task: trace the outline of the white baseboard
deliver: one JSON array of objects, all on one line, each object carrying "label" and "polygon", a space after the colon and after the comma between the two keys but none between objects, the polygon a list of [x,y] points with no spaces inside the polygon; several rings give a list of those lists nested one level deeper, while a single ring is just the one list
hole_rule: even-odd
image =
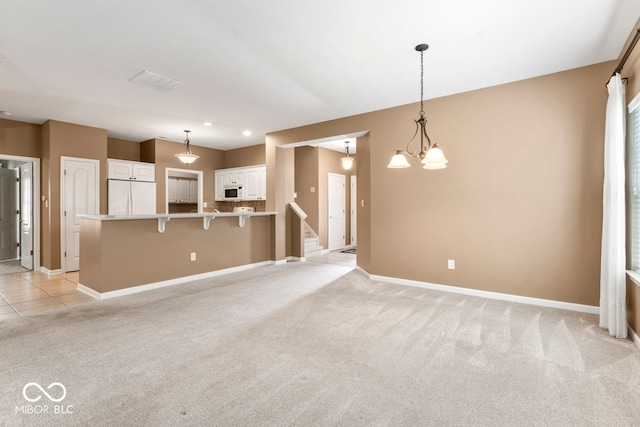
[{"label": "white baseboard", "polygon": [[53,275],[62,274],[62,270],[61,269],[51,270],[48,269],[42,266],[41,265],[40,270],[41,272],[48,275]]},{"label": "white baseboard", "polygon": [[94,298],[99,300],[101,294],[98,292],[94,290],[79,283],[78,284],[76,289],[81,292],[86,294]]},{"label": "white baseboard", "polygon": [[291,261],[294,262],[306,261],[305,257],[301,257],[289,256],[287,258],[286,256],[286,261],[289,262]]},{"label": "white baseboard", "polygon": [[267,265],[272,265],[278,263],[273,261],[265,261],[234,267],[188,276],[152,283],[132,287],[118,290],[101,293],[79,283],[77,289],[97,299],[103,300],[121,296],[133,294],[146,291],[184,283],[223,275],[227,274],[251,269]]},{"label": "white baseboard", "polygon": [[273,261],[269,261],[270,264],[279,265],[281,265],[286,264],[287,260],[286,257],[285,259]]},{"label": "white baseboard", "polygon": [[355,270],[361,274],[365,277],[370,279],[371,277],[371,275],[365,270],[360,267],[361,266],[356,265]]},{"label": "white baseboard", "polygon": [[371,280],[416,287],[427,289],[460,294],[513,302],[532,305],[554,308],[599,315],[599,307],[558,301],[493,292],[431,283],[390,277],[384,276],[372,275],[358,267],[356,269]]},{"label": "white baseboard", "polygon": [[639,351],[640,351],[640,338],[636,333],[631,327],[632,326],[628,325],[628,329],[629,335],[631,339],[635,344]]}]

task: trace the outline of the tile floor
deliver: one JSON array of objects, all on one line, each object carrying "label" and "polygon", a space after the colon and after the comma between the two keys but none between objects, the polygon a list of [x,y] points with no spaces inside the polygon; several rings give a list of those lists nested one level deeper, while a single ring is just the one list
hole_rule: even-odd
[{"label": "tile floor", "polygon": [[89,303],[97,300],[76,289],[79,276],[79,272],[74,272],[50,276],[43,273],[24,270],[26,271],[0,274],[0,321],[19,317],[79,304]]}]

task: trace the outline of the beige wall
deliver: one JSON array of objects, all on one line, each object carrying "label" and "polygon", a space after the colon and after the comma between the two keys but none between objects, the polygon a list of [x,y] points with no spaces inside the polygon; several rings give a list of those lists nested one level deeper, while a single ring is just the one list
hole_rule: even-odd
[{"label": "beige wall", "polygon": [[370,207],[371,183],[371,169],[369,135],[357,138],[357,216],[357,264],[366,271],[371,271],[371,211]]},{"label": "beige wall", "polygon": [[42,125],[42,195],[48,200],[48,205],[41,202],[41,260],[42,266],[51,270],[61,269],[60,236],[60,175],[61,157],[65,156],[100,160],[100,213],[106,214],[107,186],[106,178],[107,134],[106,130],[51,120]]},{"label": "beige wall", "polygon": [[318,147],[303,146],[295,148],[295,191],[297,194],[296,202],[307,215],[306,222],[315,233],[319,233],[319,219],[318,214],[319,210],[318,203],[318,181],[319,175],[318,170],[319,162]]},{"label": "beige wall", "polygon": [[[611,69],[611,62],[424,102],[430,136],[444,151],[450,162],[446,170],[426,171],[414,163],[411,169],[393,170],[385,168],[395,148],[403,148],[413,133],[413,120],[417,117],[418,105],[413,104],[274,133],[267,135],[268,144],[277,145],[369,130],[367,153],[358,145],[359,168],[368,160],[364,173],[369,181],[359,192],[358,199],[365,198],[364,217],[368,224],[359,228],[358,264],[373,274],[590,305],[598,305],[601,226],[603,121],[606,99],[603,83]],[[456,270],[447,270],[447,259],[456,259]],[[363,230],[369,226],[369,243],[363,240]]]},{"label": "beige wall", "polygon": [[170,141],[163,139],[156,139],[143,142],[141,148],[141,158],[147,159],[153,153],[156,169],[157,213],[166,213],[166,167],[171,168],[203,172],[203,201],[214,201],[214,170],[223,168],[224,160],[224,151],[195,146],[191,146],[191,151],[201,157],[191,164],[187,165],[183,163],[174,156],[183,150],[183,143]]},{"label": "beige wall", "polygon": [[[632,52],[625,65],[621,73],[622,77],[628,79],[626,87],[626,91],[627,103],[634,99],[640,92],[640,42]],[[629,324],[636,334],[640,334],[640,286],[627,278],[627,319]],[[620,54],[620,60],[637,31],[640,26],[640,21],[639,19]],[[627,255],[628,266],[630,269],[630,245],[627,245]],[[630,224],[627,224],[627,231],[631,230]],[[628,220],[632,215],[627,215]],[[616,67],[613,65],[611,71]],[[630,238],[626,240],[630,243]]]},{"label": "beige wall", "polygon": [[295,201],[294,195],[295,191],[295,150],[279,148],[278,146],[282,144],[278,138],[268,134],[266,137],[266,147],[267,191],[266,210],[280,213],[275,218],[274,222],[273,237],[273,244],[272,253],[275,261],[284,261],[291,251],[289,235],[287,232],[287,211],[290,209],[288,204]]},{"label": "beige wall", "polygon": [[[239,227],[238,217],[219,217],[210,222],[209,230],[204,230],[202,218],[174,219],[166,223],[165,233],[158,232],[158,222],[154,220],[137,220],[105,221],[81,219],[80,243],[83,255],[80,259],[80,283],[100,293],[108,292],[145,284],[158,282],[271,260],[272,215],[251,217],[247,220],[244,227]],[[191,252],[196,252],[196,261],[190,261]]]},{"label": "beige wall", "polygon": [[41,126],[37,125],[10,120],[0,119],[0,154],[8,154],[17,156],[41,158]]},{"label": "beige wall", "polygon": [[224,151],[224,168],[229,168],[249,166],[265,164],[266,163],[265,154],[265,144],[261,144],[253,146]]},{"label": "beige wall", "polygon": [[140,149],[141,143],[113,138],[107,138],[107,154],[108,158],[135,161],[140,161]]}]

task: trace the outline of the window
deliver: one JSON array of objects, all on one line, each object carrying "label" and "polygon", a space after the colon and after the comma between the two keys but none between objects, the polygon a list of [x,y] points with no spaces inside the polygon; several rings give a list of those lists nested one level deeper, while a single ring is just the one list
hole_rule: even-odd
[{"label": "window", "polygon": [[630,225],[631,231],[631,269],[640,272],[640,93],[629,105],[629,118],[627,126],[627,131],[629,146],[629,171],[628,175],[629,189],[629,197],[631,221]]}]

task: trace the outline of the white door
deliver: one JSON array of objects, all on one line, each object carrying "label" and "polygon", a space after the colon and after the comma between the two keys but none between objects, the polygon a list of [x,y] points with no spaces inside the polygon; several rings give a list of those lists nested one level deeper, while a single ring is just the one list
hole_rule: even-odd
[{"label": "white door", "polygon": [[357,238],[356,240],[357,232],[357,177],[354,175],[350,177],[351,184],[350,189],[350,245],[355,247],[357,244]]},{"label": "white door", "polygon": [[33,270],[33,220],[34,216],[33,195],[33,164],[30,162],[20,165],[20,170],[20,250],[21,266],[27,269]]},{"label": "white door", "polygon": [[79,270],[80,248],[79,242],[80,228],[80,222],[76,215],[81,214],[99,214],[99,161],[96,160],[62,157],[61,162],[62,186],[62,206],[61,228],[64,232],[61,239],[62,268],[64,272]]},{"label": "white door", "polygon": [[17,179],[18,175],[16,170],[6,169],[0,169],[0,261],[17,259],[18,255],[17,236],[17,208],[16,195]]},{"label": "white door", "polygon": [[346,215],[345,208],[346,191],[345,186],[345,175],[328,173],[328,212],[329,216],[328,225],[328,249],[331,251],[344,248],[345,244]]}]

